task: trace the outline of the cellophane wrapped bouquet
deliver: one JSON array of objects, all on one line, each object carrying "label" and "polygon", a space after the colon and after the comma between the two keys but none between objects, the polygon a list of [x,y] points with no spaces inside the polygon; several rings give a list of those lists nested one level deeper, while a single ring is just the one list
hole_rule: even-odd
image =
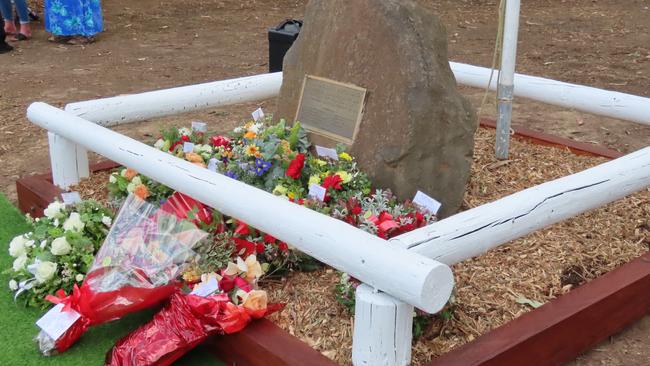
[{"label": "cellophane wrapped bouquet", "polygon": [[64,352],[92,326],[121,318],[125,315],[155,306],[173,295],[180,286],[178,279],[187,266],[197,259],[192,247],[207,234],[188,221],[180,220],[174,215],[154,207],[134,195],[130,195],[125,201],[92,265],[90,270],[80,287],[75,285],[71,293],[67,295],[61,290],[54,296],[48,295],[47,299],[56,305],[36,323],[42,329],[36,338],[42,353],[46,355]]}]

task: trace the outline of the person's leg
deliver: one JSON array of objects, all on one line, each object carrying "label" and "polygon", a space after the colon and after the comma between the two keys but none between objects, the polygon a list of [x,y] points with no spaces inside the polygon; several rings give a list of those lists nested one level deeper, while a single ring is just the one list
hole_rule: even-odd
[{"label": "person's leg", "polygon": [[0,15],[0,54],[2,54],[10,51],[14,48],[7,44],[5,40],[6,36],[4,29],[4,21]]},{"label": "person's leg", "polygon": [[16,30],[13,17],[13,8],[11,0],[0,0],[0,13],[2,13],[2,17],[4,21],[4,25],[3,30],[8,34],[15,34]]},{"label": "person's leg", "polygon": [[27,0],[14,0],[14,2],[20,23],[20,33],[28,38],[32,36],[29,17],[29,11],[27,3]]}]

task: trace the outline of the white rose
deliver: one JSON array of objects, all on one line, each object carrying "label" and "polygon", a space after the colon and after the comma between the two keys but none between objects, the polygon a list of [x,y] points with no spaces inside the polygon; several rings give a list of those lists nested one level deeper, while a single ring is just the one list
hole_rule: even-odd
[{"label": "white rose", "polygon": [[126,177],[126,173],[127,169],[125,168],[121,170],[120,174],[122,177]]},{"label": "white rose", "polygon": [[35,278],[38,283],[43,283],[49,281],[54,275],[57,269],[57,264],[52,262],[44,261],[39,263],[36,269]]},{"label": "white rose", "polygon": [[101,222],[105,225],[109,227],[110,227],[112,223],[112,219],[110,217],[106,216],[102,216]]},{"label": "white rose", "polygon": [[26,248],[30,248],[35,246],[35,242],[34,240],[30,240],[26,242],[25,245]]},{"label": "white rose", "polygon": [[84,229],[85,225],[81,220],[79,213],[74,212],[72,213],[71,213],[69,218],[65,221],[63,225],[63,229],[66,231],[73,231],[80,232]]},{"label": "white rose", "polygon": [[109,176],[109,183],[112,183],[113,184],[117,182],[117,179],[115,173],[114,173]]},{"label": "white rose", "polygon": [[53,221],[53,225],[56,227],[58,227],[60,223],[58,218]]},{"label": "white rose", "polygon": [[24,254],[15,259],[13,263],[13,269],[16,273],[17,272],[21,270],[24,269],[27,262],[27,256]]},{"label": "white rose", "polygon": [[45,248],[47,244],[47,240],[42,240],[39,246],[41,249]]},{"label": "white rose", "polygon": [[14,280],[13,279],[9,281],[9,286],[10,290],[15,291],[18,289],[18,283]]},{"label": "white rose", "polygon": [[77,274],[75,278],[76,281],[79,282],[83,281],[84,277],[84,275],[82,274]]},{"label": "white rose", "polygon": [[154,147],[159,150],[161,151],[165,144],[165,141],[162,139],[159,139],[155,142]]},{"label": "white rose", "polygon": [[50,203],[46,209],[44,211],[44,215],[50,219],[61,218],[63,217],[63,212],[62,212],[65,208],[65,204],[57,201],[53,201],[55,202]]},{"label": "white rose", "polygon": [[127,190],[129,193],[133,193],[136,187],[136,185],[132,182],[127,185]]},{"label": "white rose", "polygon": [[65,255],[69,254],[71,250],[71,246],[70,245],[67,241],[65,237],[59,237],[55,239],[54,239],[51,246],[51,253],[58,256]]},{"label": "white rose", "polygon": [[140,176],[136,176],[131,180],[132,181],[130,182],[136,186],[142,184],[142,180],[141,180]]},{"label": "white rose", "polygon": [[26,244],[28,240],[22,235],[13,238],[9,245],[9,253],[13,258],[18,257],[24,254],[26,250],[25,245]]}]

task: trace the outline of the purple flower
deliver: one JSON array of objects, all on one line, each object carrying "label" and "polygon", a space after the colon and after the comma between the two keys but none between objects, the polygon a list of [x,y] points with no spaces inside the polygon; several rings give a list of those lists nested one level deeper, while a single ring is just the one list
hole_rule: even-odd
[{"label": "purple flower", "polygon": [[224,174],[230,178],[237,180],[238,180],[238,176],[235,172],[229,171],[228,171]]},{"label": "purple flower", "polygon": [[269,170],[271,166],[271,163],[265,161],[261,158],[256,158],[254,167],[252,169],[255,173],[257,176],[261,176]]}]

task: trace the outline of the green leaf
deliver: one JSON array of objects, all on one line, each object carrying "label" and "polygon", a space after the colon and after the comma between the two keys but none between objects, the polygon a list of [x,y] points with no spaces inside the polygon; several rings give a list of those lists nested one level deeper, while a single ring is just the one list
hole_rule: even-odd
[{"label": "green leaf", "polygon": [[520,297],[516,299],[516,302],[523,305],[528,305],[535,309],[540,307],[544,304],[543,303],[533,300],[528,299],[523,297]]}]

